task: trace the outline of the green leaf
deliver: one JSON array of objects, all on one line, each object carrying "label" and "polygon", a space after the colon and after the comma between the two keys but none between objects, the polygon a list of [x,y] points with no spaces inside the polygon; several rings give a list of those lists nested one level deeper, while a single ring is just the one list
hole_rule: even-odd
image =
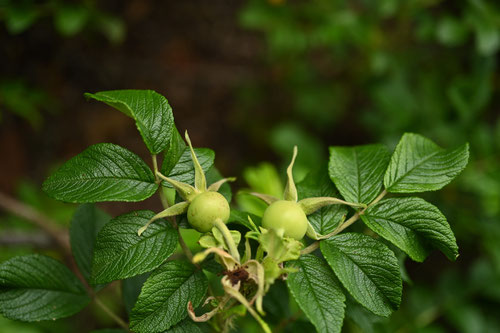
[{"label": "green leaf", "polygon": [[127,331],[123,329],[101,329],[99,330],[94,330],[90,332],[92,333],[127,333]]},{"label": "green leaf", "polygon": [[91,280],[95,283],[107,283],[115,280],[127,278],[153,270],[162,264],[175,250],[178,238],[177,233],[166,220],[156,220],[141,236],[137,236],[137,230],[149,221],[155,214],[151,211],[136,211],[115,217],[101,229],[98,235],[95,249]]},{"label": "green leaf", "polygon": [[320,243],[321,251],[329,264],[343,285],[356,300],[375,314],[382,316],[389,316],[393,310],[398,308],[401,300],[402,284],[398,262],[393,252],[382,243],[368,236],[357,233],[344,233],[333,237]]},{"label": "green leaf", "polygon": [[290,273],[287,279],[287,284],[290,291],[301,308],[315,326],[318,332],[341,332],[342,325],[344,317],[345,301],[345,296],[340,286],[339,282],[325,261],[313,255],[305,255],[300,257],[297,261],[292,262],[291,266],[300,269],[295,273]]},{"label": "green leaf", "polygon": [[104,201],[141,201],[153,195],[157,189],[154,176],[149,167],[135,154],[120,146],[108,143],[102,143],[91,146],[78,155],[69,160],[44,182],[43,189],[49,196],[62,201],[78,203],[90,203]]},{"label": "green leaf", "polygon": [[439,249],[451,260],[455,260],[458,255],[458,247],[452,231],[444,215],[440,212],[438,208],[420,198],[410,197],[408,198],[392,198],[383,200],[378,204],[369,208],[361,217],[367,226],[382,237],[388,240],[405,252],[414,260],[421,262],[427,257],[429,250],[427,242]]},{"label": "green leaf", "polygon": [[[317,197],[338,197],[338,192],[326,173],[323,168],[319,171],[313,172],[307,175],[305,179],[297,185],[299,200],[306,198]],[[338,225],[347,213],[347,209],[345,205],[330,205],[320,209],[312,214],[308,215],[308,219],[315,231],[323,235],[332,232]]]},{"label": "green leaf", "polygon": [[197,326],[197,324],[192,321],[191,318],[186,318],[174,326],[167,330],[162,332],[163,333],[200,333],[204,332]]},{"label": "green leaf", "polygon": [[378,144],[368,145],[350,147],[330,147],[329,175],[332,180],[346,201],[358,203],[363,203],[368,204],[375,199],[381,190],[383,182],[383,176],[389,162],[390,154],[388,150],[384,145]]},{"label": "green leaf", "polygon": [[[186,183],[193,185],[195,179],[194,175],[195,173],[190,151],[188,147],[183,143],[183,147],[182,154],[178,145],[174,146],[175,145],[170,146],[168,151],[165,154],[165,158],[161,170],[162,174],[174,180]],[[206,148],[195,148],[194,150],[200,163],[202,168],[205,173],[212,167],[215,158],[215,154],[213,150]],[[169,187],[173,187],[168,183],[163,181],[163,185]]]},{"label": "green leaf", "polygon": [[467,163],[469,155],[468,147],[467,143],[453,150],[446,150],[441,148],[430,140],[422,136],[411,133],[405,133],[398,144],[393,154],[390,162],[385,174],[384,183],[387,191],[395,193],[407,193],[439,190],[446,185],[464,169]]},{"label": "green leaf", "polygon": [[170,141],[174,124],[172,110],[165,97],[151,90],[116,90],[112,91],[107,91],[99,92],[94,94],[86,93],[85,96],[105,103],[117,109],[135,120],[136,125],[143,139],[151,154],[157,154],[163,151],[167,146]]},{"label": "green leaf", "polygon": [[[223,179],[223,177],[215,166],[211,166],[206,172],[206,176],[207,184],[210,185],[222,179]],[[232,198],[232,193],[230,185],[227,181],[226,183],[222,184],[218,190],[218,192],[224,196],[229,203],[231,202]]]},{"label": "green leaf", "polygon": [[69,231],[70,235],[70,241],[73,255],[80,271],[86,280],[90,281],[92,261],[95,243],[98,233],[105,224],[110,220],[110,216],[91,204],[86,204],[78,207],[72,219]]},{"label": "green leaf", "polygon": [[122,280],[122,296],[124,305],[126,310],[128,314],[130,314],[136,302],[141,291],[142,287],[147,279],[150,275],[150,273],[146,273]]},{"label": "green leaf", "polygon": [[138,333],[154,333],[161,332],[170,328],[182,320],[187,317],[187,305],[190,300],[195,308],[201,303],[205,296],[208,286],[208,282],[203,272],[189,263],[180,261],[169,261],[152,273],[144,285],[136,305],[132,311],[130,321],[130,329]]},{"label": "green leaf", "polygon": [[[259,232],[258,226],[262,225],[261,224],[261,218],[257,216],[250,213],[245,212],[234,209],[231,209],[230,216],[227,223],[236,223],[244,226],[250,230],[252,231]],[[250,217],[254,223],[252,226],[252,224],[249,220],[248,217]]]},{"label": "green leaf", "polygon": [[0,264],[0,313],[6,317],[14,320],[29,321],[53,320],[70,316],[80,311],[89,303],[90,299],[87,295],[84,287],[68,268],[59,262],[49,257],[34,254],[16,257]]}]

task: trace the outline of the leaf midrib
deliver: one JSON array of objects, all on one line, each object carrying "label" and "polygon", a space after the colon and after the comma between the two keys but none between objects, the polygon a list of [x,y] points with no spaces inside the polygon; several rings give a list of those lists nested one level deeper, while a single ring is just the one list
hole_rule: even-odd
[{"label": "leaf midrib", "polygon": [[398,179],[394,180],[393,184],[388,188],[389,190],[395,186],[403,179],[409,175],[414,169],[418,167],[424,163],[428,160],[441,152],[443,151],[439,150],[431,154],[427,157],[423,159],[418,163],[415,165],[410,169],[403,175]]}]

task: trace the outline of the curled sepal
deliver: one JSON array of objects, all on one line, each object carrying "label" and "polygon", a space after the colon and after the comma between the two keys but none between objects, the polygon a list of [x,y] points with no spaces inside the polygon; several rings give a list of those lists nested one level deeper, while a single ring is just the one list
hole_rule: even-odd
[{"label": "curled sepal", "polygon": [[297,154],[297,146],[294,146],[293,151],[293,156],[290,164],[287,169],[287,183],[284,192],[284,198],[285,200],[297,202],[298,198],[297,191],[293,178],[293,167]]},{"label": "curled sepal", "polygon": [[272,332],[267,324],[253,308],[246,298],[239,292],[240,282],[233,286],[230,280],[225,276],[221,281],[225,292],[234,298],[242,304],[250,313],[256,320],[262,328],[263,332],[268,333],[272,333]]},{"label": "curled sepal", "polygon": [[250,192],[249,194],[256,197],[260,199],[269,205],[276,201],[280,200],[279,199],[273,196],[256,192]]},{"label": "curled sepal", "polygon": [[[198,242],[203,248],[217,247],[225,250],[229,250],[222,234],[216,227],[212,228],[212,233],[203,234],[200,238]],[[241,240],[241,232],[234,230],[230,230],[230,233],[236,245],[238,245]]]},{"label": "curled sepal", "polygon": [[304,245],[299,241],[288,237],[284,237],[273,229],[267,230],[262,228],[262,232],[259,237],[259,241],[261,245],[265,252],[267,252],[267,256],[273,259],[278,264],[285,261],[294,260],[300,257],[300,251]]},{"label": "curled sepal", "polygon": [[189,204],[188,202],[180,202],[166,209],[152,217],[147,223],[147,224],[142,227],[138,230],[138,234],[140,237],[142,233],[147,229],[150,224],[156,220],[163,218],[168,217],[179,215],[184,213],[187,211]]},{"label": "curled sepal", "polygon": [[[216,314],[223,309],[223,308],[227,302],[230,298],[231,297],[224,297],[218,304],[215,308],[210,311],[205,313],[200,316],[197,316],[194,311],[193,305],[192,305],[191,301],[188,302],[187,307],[188,314],[191,319],[196,322],[205,322],[209,320]],[[211,302],[218,299],[214,298],[216,297],[210,296],[205,301],[203,305],[204,306]]]},{"label": "curled sepal", "polygon": [[206,249],[205,251],[197,253],[193,258],[193,263],[196,264],[201,262],[206,259],[207,256],[212,253],[216,254],[222,261],[227,270],[231,271],[235,269],[235,268],[239,266],[239,262],[235,260],[232,256],[223,250],[215,247],[211,247],[213,248]]},{"label": "curled sepal", "polygon": [[[220,238],[225,244],[225,248],[227,248],[232,257],[238,262],[240,262],[240,256],[237,248],[237,244],[233,238],[233,236],[228,228],[224,222],[220,218],[216,218],[214,222],[214,227],[212,228],[212,232],[215,236],[218,230],[222,237]],[[238,244],[241,239],[241,234],[237,233],[239,234]],[[214,229],[216,230],[214,234]]]},{"label": "curled sepal", "polygon": [[206,179],[204,172],[198,160],[191,143],[187,130],[186,130],[185,134],[185,138],[189,146],[193,163],[194,164],[195,174],[195,188],[203,192],[207,190],[207,186]]},{"label": "curled sepal", "polygon": [[194,187],[188,184],[181,182],[175,180],[165,176],[159,172],[157,171],[156,173],[158,177],[164,180],[172,185],[183,199],[190,202],[201,192]]},{"label": "curled sepal", "polygon": [[326,206],[331,205],[339,204],[346,205],[357,208],[365,208],[367,204],[361,204],[348,202],[337,198],[331,197],[314,197],[312,198],[307,198],[303,199],[298,202],[305,214],[308,215],[313,213],[319,209]]},{"label": "curled sepal", "polygon": [[208,187],[208,191],[210,191],[217,192],[224,183],[229,182],[233,182],[237,179],[234,177],[227,177],[229,178],[224,178],[212,184]]},{"label": "curled sepal", "polygon": [[261,315],[265,315],[265,313],[262,306],[263,302],[263,298],[265,293],[265,273],[264,268],[258,261],[254,260],[250,260],[245,263],[246,270],[249,274],[249,278],[255,281],[258,287],[258,289],[251,303],[255,300],[256,308]]},{"label": "curled sepal", "polygon": [[242,258],[242,262],[246,262],[249,260],[250,260],[252,252],[251,251],[251,247],[249,239],[245,234],[245,249],[244,254]]},{"label": "curled sepal", "polygon": [[308,225],[306,233],[307,236],[312,239],[317,240],[321,239],[322,235],[318,233],[314,230],[314,228],[310,222],[308,220]]}]

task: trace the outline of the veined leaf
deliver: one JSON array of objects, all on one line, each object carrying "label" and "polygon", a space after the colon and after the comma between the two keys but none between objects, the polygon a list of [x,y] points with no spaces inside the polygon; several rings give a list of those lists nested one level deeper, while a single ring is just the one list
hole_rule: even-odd
[{"label": "veined leaf", "polygon": [[[172,136],[172,140],[165,152],[165,157],[161,169],[162,174],[174,180],[186,183],[193,185],[195,177],[194,165],[192,161],[190,150],[176,129],[175,129]],[[214,163],[215,154],[213,150],[206,148],[194,148],[195,153],[204,172],[207,173]],[[166,182],[163,182],[163,186],[172,187],[172,185]]]},{"label": "veined leaf", "polygon": [[300,270],[294,273],[290,273],[287,279],[287,284],[290,291],[301,308],[315,326],[318,332],[326,333],[335,332],[341,332],[342,325],[344,317],[345,300],[345,296],[340,286],[339,282],[331,270],[326,261],[313,255],[304,255],[289,265]]},{"label": "veined leaf", "polygon": [[155,214],[151,211],[136,211],[115,217],[102,228],[98,235],[95,250],[92,271],[92,282],[97,283],[107,283],[115,280],[127,278],[153,270],[162,264],[176,249],[178,237],[176,231],[165,220],[158,220],[151,224],[141,236],[137,235],[137,230],[148,222]]},{"label": "veined leaf", "polygon": [[375,232],[384,238],[388,240],[408,254],[413,260],[421,262],[427,257],[429,251],[428,242],[440,250],[451,260],[455,260],[458,255],[458,247],[452,231],[444,215],[440,212],[438,208],[420,198],[411,197],[407,198],[392,198],[383,200],[378,204],[369,208],[361,217],[365,224]]},{"label": "veined leaf", "polygon": [[198,327],[196,323],[191,320],[191,318],[187,318],[165,331],[161,332],[164,333],[202,333],[203,331]]},{"label": "veined leaf", "polygon": [[203,272],[191,264],[186,262],[178,261],[169,261],[152,273],[144,285],[135,306],[132,311],[130,329],[138,333],[155,333],[167,330],[188,316],[187,305],[190,300],[195,308],[201,303],[205,296],[208,286],[208,282]]},{"label": "veined leaf", "polygon": [[135,154],[120,146],[108,143],[102,143],[91,146],[65,163],[43,183],[43,189],[49,196],[62,201],[78,203],[88,203],[104,201],[141,201],[153,195],[157,188],[153,174],[149,167]]},{"label": "veined leaf", "polygon": [[358,203],[363,203],[368,204],[376,198],[382,188],[383,182],[383,176],[389,162],[390,154],[388,150],[384,145],[377,144],[351,147],[330,147],[329,175],[332,180],[346,201]]},{"label": "veined leaf", "polygon": [[69,232],[70,234],[70,241],[73,255],[80,271],[86,280],[90,281],[92,261],[95,243],[98,233],[105,224],[110,220],[110,216],[90,203],[78,207],[72,219]]},{"label": "veined leaf", "polygon": [[94,94],[86,93],[85,96],[105,103],[117,109],[135,120],[136,125],[143,139],[151,154],[157,154],[163,151],[167,146],[170,141],[174,124],[172,110],[165,97],[151,90],[116,90],[112,91],[107,91],[99,92]]},{"label": "veined leaf", "polygon": [[[297,189],[299,196],[299,200],[312,197],[338,197],[339,193],[325,171],[319,171],[307,175],[305,179],[297,185]],[[338,225],[347,213],[347,209],[345,205],[330,205],[320,209],[312,214],[308,215],[308,219],[316,232],[324,235],[333,231]]]},{"label": "veined leaf", "polygon": [[446,150],[438,146],[430,140],[422,136],[411,133],[405,133],[398,144],[392,156],[384,178],[384,184],[388,192],[399,193],[410,193],[439,190],[446,185],[464,169],[467,163],[469,155],[468,147],[467,143],[453,150]]},{"label": "veined leaf", "polygon": [[392,251],[384,244],[368,236],[357,233],[342,233],[320,243],[321,250],[328,263],[344,286],[357,301],[374,313],[381,316],[389,316],[391,312],[399,307],[402,291],[402,281],[397,259]]},{"label": "veined leaf", "polygon": [[52,258],[35,254],[31,255],[15,257],[0,264],[0,313],[6,317],[12,319],[31,322],[45,320],[53,320],[70,316],[82,310],[90,301],[83,286],[67,267]]}]

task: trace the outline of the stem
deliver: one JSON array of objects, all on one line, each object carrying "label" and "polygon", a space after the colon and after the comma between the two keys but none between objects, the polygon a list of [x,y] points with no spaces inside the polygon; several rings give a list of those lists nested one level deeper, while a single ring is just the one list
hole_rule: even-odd
[{"label": "stem", "polygon": [[[388,192],[384,189],[373,201],[362,210],[357,212],[350,218],[343,223],[338,226],[334,231],[324,236],[322,236],[320,240],[329,238],[341,232],[359,219],[369,207],[376,205],[379,201],[383,199]],[[308,254],[316,250],[319,246],[319,240],[314,242],[310,245],[301,251],[301,255]]]},{"label": "stem", "polygon": [[240,261],[240,256],[238,250],[230,232],[225,223],[219,218],[218,218],[214,221],[214,225],[222,234],[228,247],[230,253],[233,258],[239,263]]},{"label": "stem", "polygon": [[[168,201],[163,190],[159,176],[157,159],[157,155],[152,155],[153,167],[154,167],[155,181],[160,187],[158,191],[161,203],[164,209],[167,209],[169,206]],[[177,229],[179,243],[183,252],[190,262],[192,262],[193,256],[192,252],[186,244],[182,237],[179,227],[176,221],[176,217],[169,218],[169,220],[176,231]]]},{"label": "stem", "polygon": [[94,300],[97,305],[106,313],[120,326],[128,332],[130,332],[130,331],[126,322],[124,321],[110,309],[96,297],[95,296]]},{"label": "stem", "polygon": [[0,192],[0,207],[6,211],[23,218],[37,226],[49,235],[58,245],[64,252],[66,254],[71,254],[71,251],[68,234],[63,231],[58,227],[56,222],[34,208],[4,194]]}]

